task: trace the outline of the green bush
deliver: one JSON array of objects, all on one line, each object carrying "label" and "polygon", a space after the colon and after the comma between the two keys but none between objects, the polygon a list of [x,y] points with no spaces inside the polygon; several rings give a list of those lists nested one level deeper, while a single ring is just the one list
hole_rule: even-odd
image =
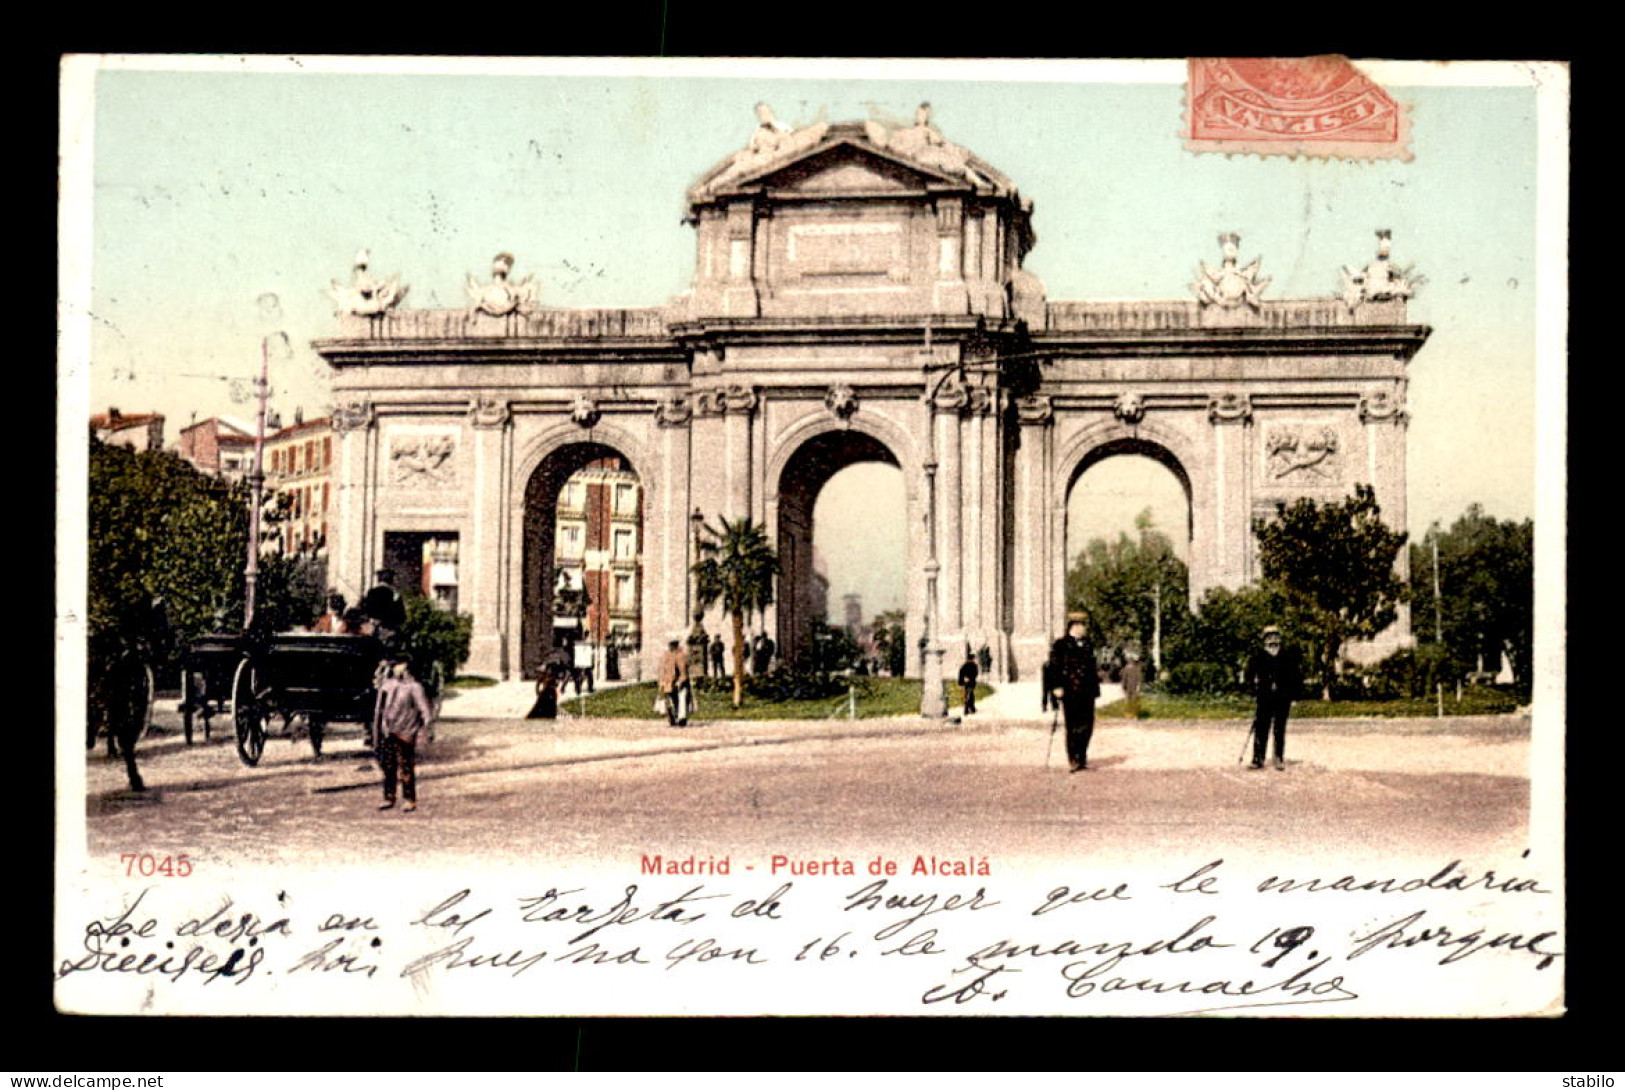
[{"label": "green bush", "polygon": [[[845,695],[850,685],[861,699],[872,692],[872,678],[855,674],[850,677],[843,672],[799,671],[774,671],[765,675],[746,675],[744,687],[745,695],[755,700],[767,702],[830,699]],[[696,692],[732,695],[732,679],[725,677],[695,677],[692,682]]]},{"label": "green bush", "polygon": [[401,634],[403,646],[413,656],[415,672],[426,681],[430,676],[433,664],[439,664],[444,679],[449,683],[469,657],[472,631],[472,616],[444,610],[423,595],[410,593],[405,596],[406,618]]},{"label": "green bush", "polygon": [[1236,692],[1241,688],[1235,670],[1220,663],[1206,662],[1191,662],[1178,664],[1166,672],[1159,686],[1170,695],[1222,694]]}]

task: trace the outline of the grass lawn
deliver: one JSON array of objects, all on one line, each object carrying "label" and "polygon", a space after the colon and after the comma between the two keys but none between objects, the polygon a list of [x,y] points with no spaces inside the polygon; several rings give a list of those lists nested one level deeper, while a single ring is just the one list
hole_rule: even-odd
[{"label": "grass lawn", "polygon": [[498,684],[497,679],[475,675],[459,675],[447,686],[452,689],[479,689],[491,687]]},{"label": "grass lawn", "polygon": [[[1254,713],[1255,703],[1251,698],[1239,695],[1207,696],[1175,696],[1160,694],[1142,694],[1139,719],[1250,719]],[[1385,701],[1363,701],[1304,699],[1294,703],[1291,714],[1295,718],[1359,718],[1429,717],[1437,714],[1438,708],[1434,699],[1405,699]],[[1444,715],[1491,715],[1512,713],[1519,707],[1515,698],[1498,690],[1475,688],[1464,691],[1459,702],[1452,693],[1445,694]],[[1118,701],[1098,709],[1097,716],[1105,718],[1129,718],[1127,701]]]},{"label": "grass lawn", "polygon": [[[740,709],[733,708],[731,692],[698,692],[694,718],[706,720],[847,719],[849,712],[846,696],[817,700],[763,701],[746,695]],[[853,709],[856,718],[879,718],[919,714],[921,683],[918,679],[868,678],[869,695],[858,694]],[[590,717],[664,719],[664,714],[654,711],[655,683],[645,682],[585,696],[585,714]],[[574,694],[560,698],[561,709],[575,713],[582,703]],[[990,686],[978,685],[978,699],[993,692]],[[953,685],[952,706],[957,706],[959,693]]]}]

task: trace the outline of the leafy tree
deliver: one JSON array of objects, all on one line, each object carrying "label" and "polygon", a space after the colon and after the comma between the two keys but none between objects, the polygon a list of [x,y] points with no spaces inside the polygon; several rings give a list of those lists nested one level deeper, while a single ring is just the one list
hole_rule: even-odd
[{"label": "leafy tree", "polygon": [[[1496,670],[1503,650],[1509,655],[1516,685],[1526,691],[1531,683],[1533,640],[1533,521],[1497,521],[1475,503],[1444,532],[1436,523],[1422,543],[1411,545],[1412,628],[1422,646],[1438,645],[1446,677],[1459,678],[1477,669],[1481,657],[1486,670]],[[1433,544],[1438,546],[1440,591],[1436,613],[1433,579]]]},{"label": "leafy tree", "polygon": [[240,624],[248,534],[247,489],[204,475],[176,455],[107,445],[91,438],[88,477],[88,626],[93,646],[132,621],[153,597],[160,595],[178,646],[229,621],[233,609]]},{"label": "leafy tree", "polygon": [[1372,486],[1356,484],[1354,494],[1338,502],[1322,503],[1306,498],[1278,506],[1275,520],[1255,519],[1261,571],[1265,582],[1278,584],[1310,612],[1316,639],[1312,641],[1310,661],[1321,679],[1323,699],[1331,699],[1331,683],[1344,646],[1351,639],[1371,639],[1396,620],[1398,605],[1407,599],[1408,589],[1394,568],[1408,535],[1384,525]]},{"label": "leafy tree", "polygon": [[761,610],[773,602],[774,585],[779,569],[778,560],[762,526],[755,524],[747,517],[732,521],[719,517],[718,527],[704,525],[699,548],[700,558],[694,565],[697,596],[703,610],[720,601],[732,620],[733,702],[736,708],[742,704],[744,667],[744,618],[748,613]]},{"label": "leafy tree", "polygon": [[873,639],[887,672],[893,677],[902,677],[905,673],[907,657],[907,644],[905,634],[905,613],[901,610],[889,610],[876,615],[872,623]]},{"label": "leafy tree", "polygon": [[1067,610],[1080,610],[1088,614],[1103,649],[1119,653],[1131,648],[1151,648],[1160,607],[1165,643],[1170,641],[1176,630],[1188,621],[1188,567],[1175,555],[1172,540],[1153,527],[1151,511],[1146,508],[1137,518],[1138,538],[1121,533],[1114,543],[1102,538],[1091,539],[1073,561],[1066,574]]},{"label": "leafy tree", "polygon": [[844,628],[832,627],[822,620],[815,620],[812,625],[811,640],[815,655],[814,670],[828,672],[844,670],[853,667],[862,655],[861,647]]},{"label": "leafy tree", "polygon": [[[135,451],[91,438],[88,474],[88,627],[95,661],[121,627],[139,625],[149,602],[159,596],[172,633],[171,660],[155,664],[166,679],[178,665],[178,652],[206,631],[239,631],[243,625],[250,492],[247,484],[208,476],[171,452]],[[325,566],[310,557],[267,555],[260,557],[255,625],[271,632],[307,624],[321,611],[325,589]]]},{"label": "leafy tree", "polygon": [[[1235,590],[1219,587],[1208,590],[1189,622],[1178,630],[1166,649],[1166,656],[1173,674],[1181,674],[1184,691],[1240,691],[1242,672],[1250,655],[1260,646],[1261,629],[1270,624],[1282,628],[1283,642],[1302,657],[1306,648],[1312,649],[1317,631],[1315,613],[1280,585],[1252,585]],[[1218,667],[1226,681],[1218,687],[1219,671],[1207,667]]]}]

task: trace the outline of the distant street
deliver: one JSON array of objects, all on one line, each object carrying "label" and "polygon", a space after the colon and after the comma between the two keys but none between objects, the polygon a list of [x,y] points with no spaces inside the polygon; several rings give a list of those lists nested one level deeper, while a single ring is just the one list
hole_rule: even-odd
[{"label": "distant street", "polygon": [[418,813],[378,812],[381,774],[362,749],[359,727],[334,726],[322,762],[314,762],[308,743],[273,736],[257,769],[240,764],[224,720],[209,744],[185,745],[170,703],[138,755],[151,792],[144,798],[125,791],[122,766],[98,749],[87,757],[87,826],[91,853],[158,852],[238,864],[344,865],[408,857],[439,865],[460,861],[636,862],[641,855],[724,855],[765,865],[774,853],[812,858],[883,851],[953,857],[1132,859],[1142,854],[1220,847],[1235,852],[1334,850],[1377,857],[1519,851],[1526,845],[1528,718],[1293,722],[1286,771],[1247,771],[1239,761],[1246,723],[1101,721],[1088,773],[1067,774],[1062,737],[1050,741],[1048,720],[978,718],[963,726],[910,719],[704,724],[677,731],[655,721],[516,719],[496,695],[459,694],[448,701],[436,741],[421,756]]}]

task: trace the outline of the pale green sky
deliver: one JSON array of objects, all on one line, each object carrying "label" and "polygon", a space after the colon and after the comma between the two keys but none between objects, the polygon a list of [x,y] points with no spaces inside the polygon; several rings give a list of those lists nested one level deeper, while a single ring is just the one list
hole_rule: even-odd
[{"label": "pale green sky", "polygon": [[[1414,160],[1354,163],[1188,154],[1178,140],[1183,94],[1179,84],[1002,83],[907,79],[849,80],[104,71],[96,79],[90,406],[166,413],[170,442],[193,415],[249,414],[214,376],[249,377],[258,365],[257,296],[276,292],[295,353],[273,380],[276,408],[319,414],[327,404],[322,365],[307,345],[334,327],[326,285],[347,278],[357,248],[371,247],[375,274],[399,273],[411,286],[408,307],[464,306],[464,274],[486,275],[492,253],[515,252],[518,276],[536,274],[548,305],[657,305],[684,288],[693,268],[692,230],[679,224],[685,187],[749,138],[759,98],[789,124],[871,117],[903,121],[926,99],[942,132],[1008,174],[1034,203],[1038,245],[1026,262],[1054,299],[1185,298],[1198,261],[1216,262],[1218,232],[1240,231],[1243,262],[1262,255],[1271,298],[1334,294],[1340,266],[1370,260],[1375,227],[1394,230],[1395,257],[1428,277],[1409,313],[1436,331],[1411,368],[1410,528],[1414,534],[1476,502],[1498,517],[1526,518],[1534,513],[1534,333],[1535,93],[1526,87],[1389,87],[1412,111]],[[1145,504],[1132,494],[1120,501],[1128,520]],[[1183,512],[1157,510],[1159,525],[1179,525]]]}]

